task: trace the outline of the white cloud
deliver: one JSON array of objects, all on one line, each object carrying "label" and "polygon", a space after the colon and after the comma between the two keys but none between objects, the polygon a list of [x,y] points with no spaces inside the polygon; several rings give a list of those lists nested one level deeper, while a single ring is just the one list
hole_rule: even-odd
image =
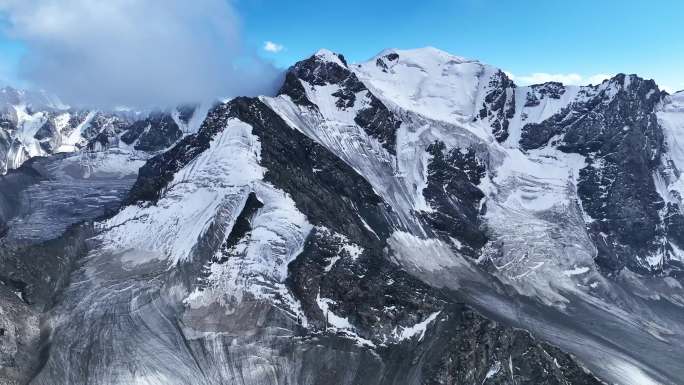
[{"label": "white cloud", "polygon": [[587,76],[583,76],[576,73],[558,73],[554,74],[541,72],[528,75],[516,75],[506,72],[509,77],[521,85],[539,84],[549,82],[560,82],[566,85],[578,85],[599,84],[604,80],[613,77],[613,75],[605,74],[598,74]]},{"label": "white cloud", "polygon": [[73,104],[102,106],[123,105],[133,106],[164,105],[239,95],[254,95],[269,92],[275,88],[280,72],[245,48],[240,31],[240,22],[229,0],[106,0],[0,0],[0,17],[7,32],[25,44],[26,54],[20,66],[21,76],[31,84],[58,95],[64,100]]},{"label": "white cloud", "polygon": [[284,46],[273,42],[271,41],[266,41],[264,44],[263,49],[268,52],[275,53],[281,52],[284,48]]}]

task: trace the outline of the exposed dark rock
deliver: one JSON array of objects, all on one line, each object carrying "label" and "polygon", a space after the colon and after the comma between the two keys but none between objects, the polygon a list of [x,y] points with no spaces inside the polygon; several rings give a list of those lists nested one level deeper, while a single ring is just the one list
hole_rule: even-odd
[{"label": "exposed dark rock", "polygon": [[284,85],[279,89],[278,95],[288,95],[292,100],[297,105],[309,107],[313,108],[317,108],[308,98],[304,87],[297,77],[294,72],[288,72],[285,77]]},{"label": "exposed dark rock", "polygon": [[80,125],[84,122],[88,115],[87,111],[76,111],[70,116],[68,126],[72,128],[74,128]]},{"label": "exposed dark rock", "polygon": [[531,107],[536,106],[540,104],[540,100],[545,98],[556,99],[560,99],[565,92],[565,88],[562,83],[556,82],[547,82],[547,83],[535,85],[530,86],[530,91],[527,93],[525,107]]},{"label": "exposed dark rock", "polygon": [[[367,243],[344,239],[324,228],[315,230],[309,238],[301,255],[290,265],[288,283],[303,305],[307,318],[315,330],[322,331],[327,330],[327,315],[322,312],[316,301],[319,297],[332,300],[329,310],[335,314],[346,318],[354,325],[358,334],[364,338],[380,343],[384,342],[397,326],[408,327],[420,322],[444,306],[445,300],[438,295],[429,287],[399,269],[384,256],[382,250]],[[353,256],[344,249],[345,242],[361,243],[365,248],[362,256]]]},{"label": "exposed dark rock", "polygon": [[678,204],[670,202],[671,203],[667,203],[664,217],[667,230],[668,239],[675,243],[679,248],[684,248],[684,217],[681,213],[681,209]]},{"label": "exposed dark rock", "polygon": [[[56,292],[60,290],[68,283],[69,275],[74,267],[74,263],[82,256],[86,249],[85,242],[88,234],[92,234],[91,230],[76,226],[71,228],[60,238],[35,245],[10,245],[0,243],[0,265],[2,269],[0,276],[0,282],[13,287],[22,294],[24,301],[40,309],[47,309],[52,303]],[[31,259],[24,258],[30,254]]]},{"label": "exposed dark rock", "polygon": [[42,125],[40,129],[35,133],[34,138],[38,140],[42,149],[47,152],[50,153],[56,148],[54,140],[57,130],[51,118],[46,123]]},{"label": "exposed dark rock", "polygon": [[436,142],[427,148],[432,157],[428,167],[427,187],[423,191],[426,200],[434,211],[421,213],[421,218],[426,222],[448,243],[452,243],[451,239],[455,239],[464,244],[460,251],[475,258],[477,252],[487,241],[487,237],[480,223],[479,212],[480,202],[485,196],[477,186],[486,173],[484,163],[477,158],[474,150],[454,148],[448,151],[443,142]]},{"label": "exposed dark rock", "polygon": [[366,91],[365,86],[360,82],[356,82],[347,77],[347,79],[341,88],[337,91],[331,95],[337,98],[336,105],[339,109],[343,109],[351,108],[355,105],[356,101],[356,93]]},{"label": "exposed dark rock", "polygon": [[102,132],[97,135],[87,143],[86,148],[88,151],[95,152],[107,149],[112,147],[116,147],[119,142],[119,137],[106,132]]},{"label": "exposed dark rock", "polygon": [[122,136],[121,134],[121,140],[125,143],[129,145],[133,144],[148,127],[150,127],[150,123],[146,120],[134,122],[131,126],[130,125]]},{"label": "exposed dark rock", "polygon": [[[402,123],[375,97],[371,97],[369,107],[364,109],[360,110],[355,119],[355,122],[364,129],[370,135],[378,139],[391,154],[396,154],[396,132]],[[369,91],[368,95],[371,95]]]},{"label": "exposed dark rock", "polygon": [[423,360],[432,362],[425,370],[426,384],[527,384],[531,385],[544,384],[568,384],[585,385],[602,383],[575,362],[573,357],[552,346],[536,340],[526,332],[519,330],[510,330],[467,309],[451,311],[446,321],[439,324],[435,333],[442,338],[435,337]]},{"label": "exposed dark rock", "polygon": [[385,55],[385,58],[390,61],[394,61],[399,59],[399,55],[398,54],[393,52],[394,53],[392,53]]},{"label": "exposed dark rock", "polygon": [[489,91],[486,95],[481,109],[477,118],[483,120],[487,118],[492,128],[492,133],[499,143],[505,141],[509,135],[508,129],[509,125],[509,120],[513,118],[515,113],[515,85],[503,71],[499,71],[491,77],[489,84]]},{"label": "exposed dark rock", "polygon": [[388,68],[387,64],[386,64],[382,58],[378,58],[376,61],[376,65],[382,69],[384,71],[382,72],[387,72]]},{"label": "exposed dark rock", "polygon": [[20,191],[41,179],[40,175],[25,164],[24,166],[17,170],[11,170],[5,175],[0,175],[0,210],[0,239],[0,246],[2,243],[2,239],[9,229],[8,223],[10,219],[18,215],[21,204]]},{"label": "exposed dark rock", "polygon": [[21,293],[6,285],[0,283],[0,304],[2,304],[0,315],[0,383],[10,385],[17,385],[26,383],[26,379],[31,377],[40,364],[39,356],[35,353],[39,350],[40,337],[38,333],[39,323],[39,314],[20,298]]},{"label": "exposed dark rock", "polygon": [[390,63],[399,59],[399,55],[397,53],[393,52],[376,59],[376,65],[384,71],[382,72],[387,72],[389,69],[389,65]]},{"label": "exposed dark rock", "polygon": [[288,70],[288,73],[292,73],[295,77],[313,86],[322,86],[330,84],[339,84],[347,81],[351,74],[345,63],[343,66],[333,61],[330,61],[318,55],[314,55],[309,58],[301,61],[297,63]]},{"label": "exposed dark rock", "polygon": [[182,132],[176,123],[170,115],[165,113],[156,113],[145,119],[137,121],[127,128],[125,132],[121,137],[122,141],[130,145],[135,143],[134,148],[141,151],[154,152],[162,150],[167,148],[181,138]]},{"label": "exposed dark rock", "polygon": [[34,135],[34,138],[40,141],[47,139],[54,135],[54,134],[56,130],[52,121],[48,120],[45,124],[42,125],[40,129],[38,129]]},{"label": "exposed dark rock", "polygon": [[[521,361],[505,379],[514,378],[521,383],[561,383],[570,379],[578,383],[596,384],[596,380],[576,366],[573,359],[550,347],[537,343],[524,332],[513,332],[487,320],[401,270],[389,260],[381,247],[388,232],[377,230],[392,226],[384,216],[363,216],[377,232],[380,239],[368,233],[356,218],[355,210],[368,202],[372,204],[364,212],[376,210],[377,198],[368,184],[361,181],[355,183],[356,172],[342,164],[328,152],[291,129],[258,100],[241,98],[233,101],[231,115],[251,124],[262,145],[262,165],[267,168],[266,179],[292,196],[297,206],[317,227],[307,240],[304,250],[289,267],[288,285],[301,302],[310,325],[310,332],[328,334],[332,328],[317,302],[321,297],[331,300],[328,310],[349,320],[360,337],[379,345],[393,339],[396,328],[408,328],[427,319],[432,313],[441,312],[435,323],[447,322],[448,326],[441,326],[420,345],[416,345],[417,339],[380,351],[380,355],[390,367],[396,365],[395,354],[402,354],[416,361],[415,349],[437,349],[441,353],[419,360],[422,368],[433,376],[435,383],[446,383],[438,378],[445,373],[438,369],[446,359],[463,362],[447,370],[447,377],[483,379],[493,363],[488,360],[498,354],[503,363],[511,355]],[[477,216],[477,205],[482,194],[475,186],[484,175],[484,166],[476,159],[473,151],[463,152],[455,150],[444,156],[443,145],[435,144],[433,149],[436,160],[431,167],[432,188],[451,179],[448,189],[452,194],[469,193],[472,198],[470,205],[463,208],[469,216]],[[344,247],[348,241],[363,247],[362,255],[352,256]],[[532,353],[539,355],[542,365],[523,365],[524,357]],[[474,361],[468,357],[479,353],[482,361]],[[567,365],[560,368],[555,364],[556,358]],[[310,171],[314,167],[322,171],[314,173]],[[338,201],[334,195],[342,195],[343,199]],[[333,373],[341,371],[335,365]],[[327,192],[330,185],[335,192]]]}]

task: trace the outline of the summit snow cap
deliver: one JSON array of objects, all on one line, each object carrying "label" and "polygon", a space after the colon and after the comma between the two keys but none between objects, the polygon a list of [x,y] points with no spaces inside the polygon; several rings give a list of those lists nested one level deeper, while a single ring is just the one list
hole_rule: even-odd
[{"label": "summit snow cap", "polygon": [[347,67],[346,61],[342,55],[333,52],[327,49],[320,49],[313,55],[317,58],[325,62],[329,62],[337,64],[343,67]]}]

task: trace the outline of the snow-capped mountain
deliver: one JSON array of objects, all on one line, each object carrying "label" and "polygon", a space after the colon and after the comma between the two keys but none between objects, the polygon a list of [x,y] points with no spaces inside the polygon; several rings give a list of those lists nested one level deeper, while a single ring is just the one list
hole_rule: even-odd
[{"label": "snow-capped mountain", "polygon": [[71,143],[71,135],[81,123],[83,116],[67,112],[65,107],[59,101],[44,94],[17,90],[7,87],[0,89],[0,172],[4,174],[9,169],[15,169],[31,157],[48,155],[59,150],[65,150],[69,147],[73,147],[76,143]]},{"label": "snow-capped mountain", "polygon": [[429,48],[415,50],[386,50],[365,63],[350,64],[339,54],[323,50],[289,68],[277,97],[237,98],[216,105],[206,114],[183,110],[135,117],[89,112],[77,127],[52,125],[85,138],[73,154],[40,158],[0,178],[0,329],[0,379],[33,384],[675,384],[684,378],[684,291],[682,284],[684,237],[680,175],[684,161],[678,138],[684,130],[684,95],[663,93],[653,81],[621,74],[600,84],[580,87],[552,83],[518,87],[501,69]]},{"label": "snow-capped mountain", "polygon": [[71,153],[88,146],[100,149],[104,146],[116,146],[120,143],[139,151],[154,152],[168,148],[186,134],[196,131],[205,115],[207,107],[199,106],[183,106],[167,112],[93,111],[71,108],[50,95],[5,87],[0,90],[0,175],[19,167],[28,160],[35,157],[42,157],[60,153]]}]

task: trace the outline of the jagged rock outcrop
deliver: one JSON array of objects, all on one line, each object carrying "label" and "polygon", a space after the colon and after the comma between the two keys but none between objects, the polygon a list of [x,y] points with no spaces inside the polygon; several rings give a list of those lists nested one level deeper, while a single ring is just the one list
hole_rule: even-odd
[{"label": "jagged rock outcrop", "polygon": [[[355,115],[353,120],[371,136],[376,138],[391,153],[395,153],[396,137],[396,131],[401,123],[387,108],[380,100],[376,98],[349,68],[344,56],[323,50],[308,59],[298,63],[288,70],[285,83],[278,94],[290,96],[296,103],[306,106],[315,106],[307,96],[307,87],[314,93],[315,87],[322,87],[333,85],[339,87],[331,95],[336,98],[335,105],[342,111],[352,110]],[[357,102],[357,98],[364,99]]]},{"label": "jagged rock outcrop", "polygon": [[514,117],[515,111],[515,85],[503,71],[498,71],[489,79],[488,90],[477,118],[482,119],[487,119],[492,129],[492,133],[498,142],[503,142],[508,138],[508,134],[509,121]]}]

